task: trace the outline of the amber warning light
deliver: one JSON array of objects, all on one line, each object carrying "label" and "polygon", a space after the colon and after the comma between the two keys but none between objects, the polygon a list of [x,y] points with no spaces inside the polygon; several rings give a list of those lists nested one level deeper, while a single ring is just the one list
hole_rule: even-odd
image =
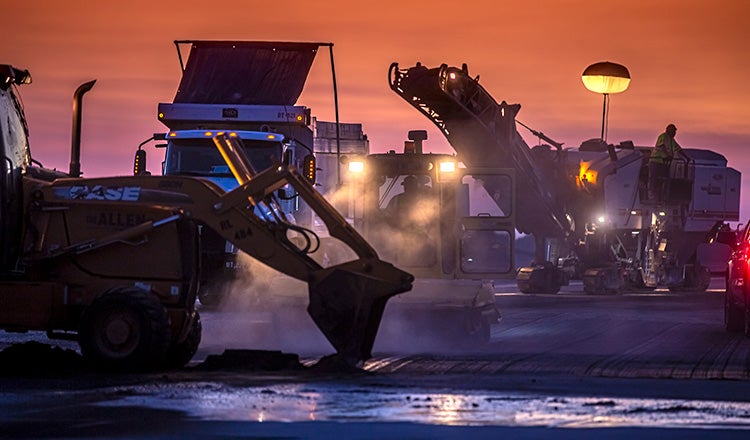
[{"label": "amber warning light", "polygon": [[316,170],[317,172],[315,156],[311,154],[309,154],[304,157],[303,163],[304,161],[304,177],[312,184],[314,184],[316,180]]},{"label": "amber warning light", "polygon": [[146,174],[146,151],[141,149],[136,151],[133,170],[133,174],[136,175]]}]

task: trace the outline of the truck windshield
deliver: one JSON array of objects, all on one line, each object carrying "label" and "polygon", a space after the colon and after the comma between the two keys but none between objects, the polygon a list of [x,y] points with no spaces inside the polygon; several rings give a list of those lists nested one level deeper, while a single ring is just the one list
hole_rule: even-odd
[{"label": "truck windshield", "polygon": [[[170,141],[166,159],[164,175],[170,175],[182,174],[187,175],[224,176],[231,176],[228,167],[210,138],[201,138],[197,139],[174,139]],[[244,140],[245,152],[255,171],[260,172],[282,161],[282,144],[278,142]]]}]

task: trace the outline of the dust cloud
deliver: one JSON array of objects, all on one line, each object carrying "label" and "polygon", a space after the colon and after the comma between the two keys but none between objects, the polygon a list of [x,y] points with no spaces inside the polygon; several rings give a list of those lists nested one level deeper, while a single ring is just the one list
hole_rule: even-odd
[{"label": "dust cloud", "polygon": [[[333,349],[307,313],[308,287],[306,283],[289,277],[240,252],[239,257],[240,269],[234,278],[223,286],[223,299],[210,325],[204,325],[204,346],[215,347],[278,350],[306,355],[330,354]],[[330,192],[324,196],[367,240],[383,260],[411,273],[421,271],[425,273],[440,263],[438,256],[441,246],[452,246],[455,240],[441,240],[439,232],[439,210],[429,186],[424,189],[425,197],[406,200],[403,196],[401,206],[392,201],[398,191],[392,191],[366,212],[363,196],[345,185],[337,191]],[[387,303],[374,348],[375,352],[404,353],[443,353],[475,349],[464,336],[465,319],[464,312],[455,307],[449,311],[433,309],[430,303],[430,292],[406,292],[393,298]],[[314,221],[314,229],[320,240],[320,247],[309,256],[326,268],[358,258],[352,249],[337,239],[330,237],[321,221]],[[367,217],[367,226],[363,229],[360,219]],[[442,292],[435,292],[440,299],[447,296]],[[402,186],[393,184],[392,189],[402,190]],[[414,301],[409,299],[418,294],[421,299]]]},{"label": "dust cloud", "polygon": [[[323,196],[338,209],[378,253],[380,258],[399,267],[409,267],[426,268],[434,265],[437,261],[437,244],[440,239],[438,226],[439,212],[435,189],[422,183],[407,194],[403,185],[406,178],[401,176],[382,185],[377,200],[365,200],[364,194],[365,190],[361,183],[345,185],[336,190],[329,191]],[[355,258],[352,254],[344,256]],[[339,264],[340,259],[333,262]]]},{"label": "dust cloud", "polygon": [[233,279],[221,286],[220,303],[215,307],[201,306],[201,313],[212,312],[211,321],[204,325],[201,347],[218,350],[229,349],[247,349],[278,350],[306,355],[330,354],[332,348],[307,313],[306,309],[308,302],[307,284],[292,278],[269,267],[240,251],[237,256],[239,269]]},{"label": "dust cloud", "polygon": [[[425,184],[423,179],[420,187],[410,194],[405,194],[405,175],[392,180],[388,179],[380,188],[378,200],[365,200],[362,189],[355,186],[346,186],[325,195],[352,223],[375,249],[381,259],[418,276],[413,290],[396,296],[387,303],[374,348],[374,353],[396,353],[403,354],[428,353],[449,353],[475,351],[477,347],[475,338],[466,337],[467,317],[461,307],[440,308],[435,306],[451,296],[450,283],[423,285],[420,281],[420,276],[438,278],[442,272],[441,261],[438,253],[442,251],[444,255],[455,255],[455,241],[452,237],[441,237],[440,228],[458,227],[444,223],[441,227],[437,189]],[[458,305],[461,301],[457,296],[450,300]],[[464,302],[471,303],[471,297]]]}]

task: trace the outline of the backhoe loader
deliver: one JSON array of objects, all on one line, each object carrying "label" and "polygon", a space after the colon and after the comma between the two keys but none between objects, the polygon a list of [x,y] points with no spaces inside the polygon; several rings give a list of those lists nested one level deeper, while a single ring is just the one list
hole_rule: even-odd
[{"label": "backhoe loader", "polygon": [[[293,166],[282,162],[256,173],[244,155],[240,137],[233,133],[218,133],[212,138],[239,186],[228,192],[207,179],[185,176],[139,176],[80,178],[80,132],[83,95],[93,87],[95,80],[81,85],[74,94],[73,135],[69,172],[46,169],[31,157],[26,119],[15,89],[32,81],[28,72],[8,65],[0,65],[0,150],[4,156],[0,185],[0,328],[10,331],[46,331],[49,337],[78,340],[83,356],[101,369],[132,371],[182,367],[192,358],[200,342],[201,322],[195,306],[200,276],[200,226],[210,228],[244,252],[276,270],[309,284],[308,312],[336,351],[334,358],[354,367],[369,358],[387,300],[411,289],[413,276],[379,259],[377,253],[310,184]],[[355,252],[357,259],[326,268],[309,256],[318,248],[315,234],[288,221],[274,205],[274,191],[289,184],[324,222],[331,235]]]}]

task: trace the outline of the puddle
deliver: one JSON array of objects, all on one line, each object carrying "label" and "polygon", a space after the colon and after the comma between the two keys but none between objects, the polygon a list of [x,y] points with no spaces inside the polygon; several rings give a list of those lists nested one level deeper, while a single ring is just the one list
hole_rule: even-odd
[{"label": "puddle", "polygon": [[129,387],[129,393],[120,388],[116,391],[123,397],[101,404],[116,406],[139,406],[151,408],[181,410],[191,416],[206,420],[263,422],[268,421],[291,422],[314,421],[363,422],[408,422],[441,425],[480,426],[535,426],[593,428],[614,427],[673,427],[750,429],[750,403],[737,402],[669,399],[648,399],[600,397],[553,397],[522,393],[426,392],[422,389],[381,389],[331,383],[269,386],[240,388],[210,383],[171,384],[168,389],[160,386]]}]

